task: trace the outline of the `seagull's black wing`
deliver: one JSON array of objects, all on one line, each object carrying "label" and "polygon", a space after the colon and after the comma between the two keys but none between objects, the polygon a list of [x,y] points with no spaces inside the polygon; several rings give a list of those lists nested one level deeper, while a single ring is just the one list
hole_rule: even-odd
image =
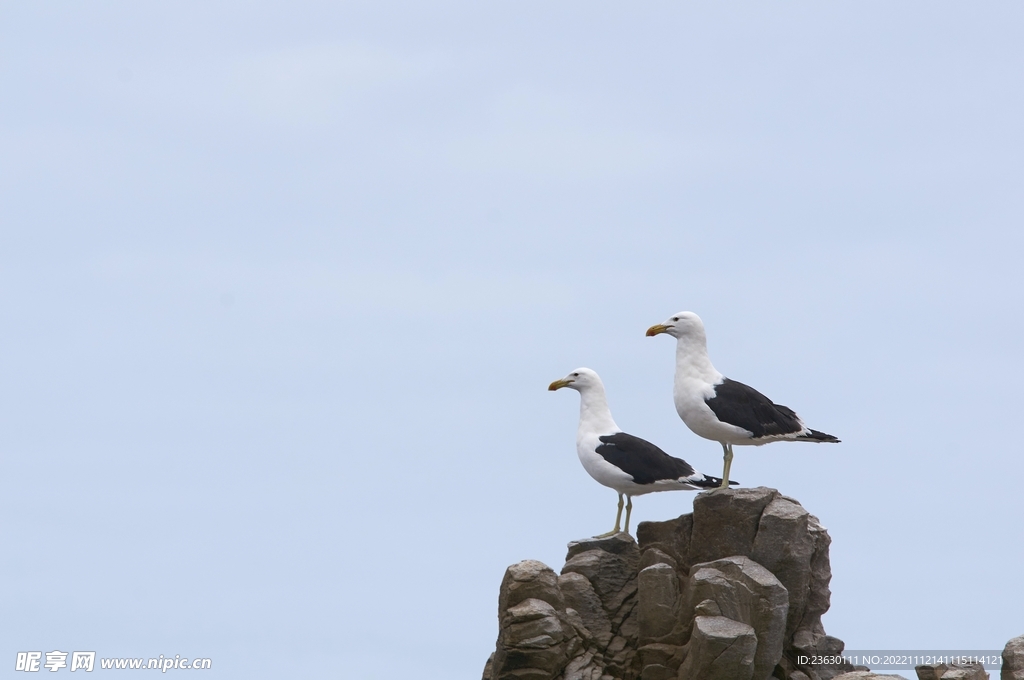
[{"label": "seagull's black wing", "polygon": [[633,477],[636,484],[650,484],[660,480],[676,480],[690,477],[698,473],[685,461],[671,456],[652,443],[632,435],[620,433],[598,437],[602,443],[596,447],[596,452],[609,462]]},{"label": "seagull's black wing", "polygon": [[751,432],[754,438],[794,434],[802,431],[804,426],[793,410],[785,406],[775,404],[768,398],[754,389],[742,383],[726,378],[721,384],[715,385],[715,396],[705,400],[720,421],[743,428]]}]

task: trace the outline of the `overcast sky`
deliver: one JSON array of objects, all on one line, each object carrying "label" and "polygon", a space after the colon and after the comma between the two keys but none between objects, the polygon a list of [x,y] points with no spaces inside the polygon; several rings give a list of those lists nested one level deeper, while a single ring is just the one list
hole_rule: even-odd
[{"label": "overcast sky", "polygon": [[[436,2],[204,2],[0,2],[0,474],[3,478],[0,667],[11,676],[16,651],[95,650],[99,657],[211,657],[211,678],[477,678],[496,638],[498,587],[506,565],[532,557],[560,569],[567,541],[610,529],[616,494],[587,477],[574,452],[578,395],[545,386],[580,365],[602,374],[617,423],[711,474],[721,474],[721,447],[688,432],[672,406],[673,341],[643,331],[684,308],[702,315],[717,368],[797,410],[811,426],[841,437],[838,447],[785,444],[737,449],[731,474],[744,485],[777,487],[819,517],[832,536],[832,606],[824,626],[852,649],[998,649],[1024,629],[1021,415],[1024,212],[1024,3],[1007,2]],[[691,510],[692,493],[676,492],[636,499],[634,520],[668,520]]]}]

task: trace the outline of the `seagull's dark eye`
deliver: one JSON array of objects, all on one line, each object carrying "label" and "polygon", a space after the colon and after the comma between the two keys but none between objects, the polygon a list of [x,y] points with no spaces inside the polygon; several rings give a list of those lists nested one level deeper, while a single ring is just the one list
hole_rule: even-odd
[{"label": "seagull's dark eye", "polygon": [[578,373],[574,373],[573,372],[572,377],[578,377],[579,375]]},{"label": "seagull's dark eye", "polygon": [[674,317],[671,319],[674,323],[675,322],[679,321],[679,317]]}]

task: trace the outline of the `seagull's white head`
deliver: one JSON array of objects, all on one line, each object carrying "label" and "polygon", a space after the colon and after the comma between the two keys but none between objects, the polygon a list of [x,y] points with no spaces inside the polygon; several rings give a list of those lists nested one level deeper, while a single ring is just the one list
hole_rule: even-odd
[{"label": "seagull's white head", "polygon": [[665,333],[679,339],[686,337],[698,337],[703,338],[705,335],[704,326],[699,316],[693,312],[683,311],[674,315],[662,324],[657,324],[649,328],[645,335],[650,337]]},{"label": "seagull's white head", "polygon": [[549,386],[549,391],[555,391],[561,388],[566,387],[582,392],[584,390],[593,387],[602,386],[602,383],[597,373],[591,369],[587,368],[578,368],[569,374],[564,378],[552,382]]}]

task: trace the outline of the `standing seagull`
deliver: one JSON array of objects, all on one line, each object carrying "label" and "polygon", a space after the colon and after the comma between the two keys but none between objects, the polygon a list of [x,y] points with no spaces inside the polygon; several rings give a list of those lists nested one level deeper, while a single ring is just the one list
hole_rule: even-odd
[{"label": "standing seagull", "polygon": [[705,328],[701,320],[695,313],[683,311],[673,316],[663,324],[653,325],[645,334],[651,337],[665,332],[677,339],[674,399],[677,412],[687,426],[699,436],[721,443],[724,451],[724,468],[722,486],[726,486],[733,457],[732,445],[760,445],[776,441],[801,441],[837,443],[841,440],[831,435],[808,428],[791,408],[776,404],[753,388],[725,377],[713,367],[707,352]]},{"label": "standing seagull", "polygon": [[660,491],[717,488],[722,480],[699,473],[683,460],[670,456],[650,442],[623,432],[612,419],[603,384],[597,373],[587,368],[579,368],[564,378],[551,383],[548,389],[552,392],[566,386],[581,393],[580,417],[577,435],[577,451],[583,467],[597,482],[618,491],[618,508],[614,528],[599,538],[619,534],[624,494],[627,498],[625,531],[628,535],[633,496]]}]

